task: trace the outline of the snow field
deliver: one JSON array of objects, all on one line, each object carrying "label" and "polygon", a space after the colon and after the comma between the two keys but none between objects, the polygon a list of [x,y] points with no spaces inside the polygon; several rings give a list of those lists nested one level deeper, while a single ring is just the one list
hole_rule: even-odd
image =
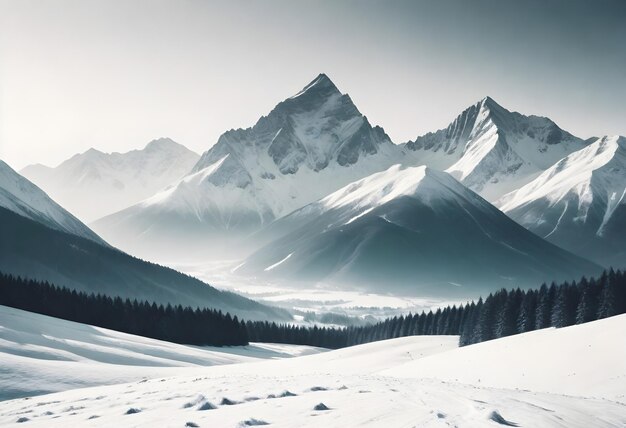
[{"label": "snow field", "polygon": [[[554,330],[549,329],[456,349],[456,337],[410,337],[372,343],[325,353],[278,361],[267,361],[196,369],[194,376],[177,376],[119,385],[74,390],[45,396],[0,403],[0,424],[10,426],[25,417],[29,426],[79,425],[84,426],[205,426],[236,427],[268,424],[279,427],[308,426],[340,427],[353,426],[486,427],[509,426],[544,427],[621,427],[626,423],[625,383],[623,377],[626,371],[626,350],[622,344],[626,316],[619,316],[583,325]],[[486,376],[479,383],[471,378],[448,379],[468,370],[474,375]],[[603,349],[594,349],[594,361],[588,361],[583,348],[603,343]],[[583,368],[592,362],[595,379],[590,379]],[[516,390],[515,382],[523,376],[530,381]],[[553,361],[559,361],[562,368],[550,377],[546,372],[556,370]],[[585,373],[567,380],[565,373]]]}]

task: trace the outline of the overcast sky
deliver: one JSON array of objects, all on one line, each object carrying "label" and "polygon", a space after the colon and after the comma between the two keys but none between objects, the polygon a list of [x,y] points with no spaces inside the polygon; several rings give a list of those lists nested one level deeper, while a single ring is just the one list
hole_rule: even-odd
[{"label": "overcast sky", "polygon": [[103,151],[125,151],[142,147],[152,139],[166,135],[200,153],[209,148],[226,129],[251,126],[278,102],[300,90],[321,71],[327,74],[343,92],[349,93],[359,109],[375,124],[382,125],[397,144],[445,126],[465,108],[488,94],[508,109],[551,117],[563,128],[581,137],[626,133],[626,1],[529,0],[525,1],[392,1],[295,1],[100,0],[52,1],[0,0],[0,157],[17,169],[34,162],[53,166],[76,153],[94,147]]}]

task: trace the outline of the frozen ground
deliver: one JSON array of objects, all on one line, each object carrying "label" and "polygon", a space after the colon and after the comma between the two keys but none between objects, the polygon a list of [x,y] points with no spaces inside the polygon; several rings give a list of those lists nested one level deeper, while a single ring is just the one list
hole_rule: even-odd
[{"label": "frozen ground", "polygon": [[285,358],[323,352],[321,348],[292,345],[264,344],[253,344],[243,347],[200,347],[180,345],[58,319],[6,307],[0,305],[0,400],[34,395],[96,385],[113,384],[157,377],[191,374],[199,367],[257,361],[261,359]]},{"label": "frozen ground", "polygon": [[457,336],[408,337],[290,359],[194,369],[193,375],[181,375],[124,384],[75,390],[28,399],[0,402],[0,425],[10,426],[22,421],[29,426],[54,427],[58,426],[235,427],[266,425],[281,427],[350,427],[354,426],[395,427],[486,427],[511,426],[534,427],[624,427],[626,420],[626,315],[558,330],[548,329],[462,348],[456,348]]}]

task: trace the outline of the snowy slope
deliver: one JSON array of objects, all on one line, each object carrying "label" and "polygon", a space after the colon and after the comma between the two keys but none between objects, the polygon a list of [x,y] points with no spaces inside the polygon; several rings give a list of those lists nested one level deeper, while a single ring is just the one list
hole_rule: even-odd
[{"label": "snowy slope", "polygon": [[348,285],[383,292],[417,296],[470,297],[504,287],[536,286],[544,281],[565,280],[599,272],[599,267],[542,240],[518,225],[486,201],[446,173],[422,166],[403,168],[398,165],[352,183],[320,200],[276,221],[261,233],[277,238],[251,255],[235,272],[260,278],[280,278],[291,284],[313,282]]},{"label": "snowy slope", "polygon": [[588,146],[562,159],[530,183],[516,191],[502,197],[498,204],[505,213],[525,227],[548,240],[579,255],[589,258],[605,266],[626,267],[626,172],[626,138],[619,136],[600,138]]},{"label": "snowy slope", "polygon": [[564,131],[548,118],[533,116],[525,116],[516,112],[510,112],[498,104],[491,97],[486,97],[460,114],[447,128],[420,137],[405,144],[406,149],[413,151],[419,163],[450,172],[454,177],[489,201],[495,201],[502,195],[518,188],[535,178],[543,171],[565,156],[584,147],[585,142]]},{"label": "snowy slope", "polygon": [[[279,217],[322,197],[350,182],[403,161],[403,151],[392,143],[381,127],[373,127],[358,110],[348,95],[341,93],[326,75],[321,74],[300,92],[280,103],[266,116],[261,117],[252,128],[226,131],[214,146],[204,153],[191,172],[177,183],[134,206],[95,222],[93,228],[113,243],[140,254],[167,252],[199,257],[199,252],[224,257],[229,249],[223,242],[237,241]],[[242,253],[247,242],[237,242],[234,253]]]},{"label": "snowy slope", "polygon": [[62,233],[0,207],[0,272],[43,281],[90,293],[97,293],[165,304],[180,304],[184,306],[215,308],[248,319],[290,320],[291,316],[285,311],[263,305],[234,293],[219,290],[197,279],[174,270],[138,259],[109,246],[105,246],[79,236]]},{"label": "snowy slope", "polygon": [[83,221],[89,222],[108,214],[118,211],[152,195],[159,190],[179,179],[188,172],[198,160],[198,155],[168,138],[161,138],[148,143],[145,148],[124,153],[106,153],[93,149],[76,155],[53,168],[38,164],[29,166],[19,172],[42,188],[61,204]]},{"label": "snowy slope", "polygon": [[0,305],[0,359],[3,363],[0,372],[0,400],[99,385],[122,383],[157,377],[180,375],[193,375],[194,368],[201,366],[211,366],[299,356],[321,352],[325,349],[306,346],[270,344],[252,344],[248,346],[226,347],[202,347],[181,345],[72,322],[7,307]]},{"label": "snowy slope", "polygon": [[71,214],[54,201],[42,190],[16,172],[0,159],[0,207],[42,224],[52,229],[71,234],[93,241],[102,245],[107,245],[103,240]]},{"label": "snowy slope", "polygon": [[460,348],[455,351],[400,365],[381,373],[396,377],[428,377],[446,381],[486,387],[527,390],[541,392],[608,399],[626,404],[626,342],[622,339],[626,333],[626,314],[610,318],[562,329],[549,328]]},{"label": "snowy slope", "polygon": [[[88,426],[164,426],[169,427],[200,426],[239,427],[266,424],[279,427],[415,426],[424,427],[490,427],[505,426],[582,428],[595,427],[622,427],[626,422],[626,365],[626,347],[622,344],[626,326],[626,315],[557,330],[550,329],[460,348],[455,347],[457,336],[410,337],[374,343],[315,355],[270,362],[250,363],[197,369],[193,376],[178,376],[144,382],[69,391],[28,400],[16,400],[0,403],[0,424],[10,426],[22,418],[31,426],[57,427],[70,424]],[[314,410],[321,402],[329,410]],[[474,373],[485,377],[470,379]]]}]

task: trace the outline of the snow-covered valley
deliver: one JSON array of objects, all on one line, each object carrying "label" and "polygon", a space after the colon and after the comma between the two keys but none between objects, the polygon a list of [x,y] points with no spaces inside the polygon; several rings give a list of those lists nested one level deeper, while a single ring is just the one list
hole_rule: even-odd
[{"label": "snow-covered valley", "polygon": [[621,427],[626,423],[626,349],[623,338],[626,333],[626,316],[622,315],[582,325],[559,329],[546,329],[457,349],[457,336],[418,336],[395,339],[278,361],[250,362],[214,367],[193,367],[183,374],[165,373],[164,377],[117,385],[73,390],[44,396],[0,402],[0,425],[10,426],[21,421],[29,426],[134,426],[201,427],[206,426],[237,427],[257,425],[335,427],[357,426],[484,427],[509,426],[544,427]]},{"label": "snow-covered valley", "polygon": [[345,287],[339,288],[330,284],[321,282],[306,288],[295,286],[292,281],[284,281],[258,277],[254,278],[236,274],[235,272],[240,263],[234,260],[220,262],[210,261],[203,263],[166,263],[169,267],[197,278],[220,289],[233,292],[264,304],[287,309],[295,313],[295,322],[299,321],[298,313],[314,313],[320,316],[327,314],[344,315],[351,318],[378,320],[403,314],[420,312],[466,302],[462,300],[450,300],[426,296],[416,297],[364,291]]}]

